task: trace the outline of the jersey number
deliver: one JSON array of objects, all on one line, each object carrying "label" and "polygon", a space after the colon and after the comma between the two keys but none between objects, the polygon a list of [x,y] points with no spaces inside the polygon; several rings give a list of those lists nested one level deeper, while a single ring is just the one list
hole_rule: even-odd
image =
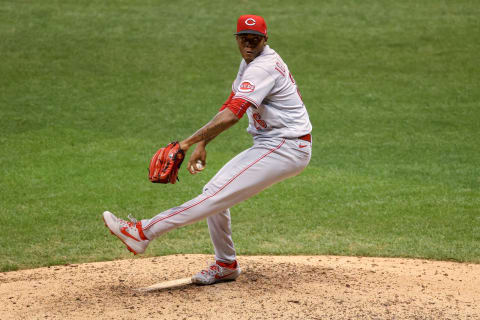
[{"label": "jersey number", "polygon": [[267,125],[265,121],[261,119],[261,115],[258,113],[253,113],[254,124],[256,129],[259,130],[267,128]]}]

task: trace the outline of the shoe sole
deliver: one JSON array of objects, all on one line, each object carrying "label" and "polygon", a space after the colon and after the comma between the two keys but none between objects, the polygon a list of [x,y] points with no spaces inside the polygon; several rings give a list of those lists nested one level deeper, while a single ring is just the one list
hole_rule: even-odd
[{"label": "shoe sole", "polygon": [[225,279],[218,280],[212,283],[207,283],[195,282],[192,278],[192,283],[195,285],[200,286],[204,286],[213,285],[218,283],[233,282],[237,280],[235,279]]},{"label": "shoe sole", "polygon": [[105,219],[102,215],[102,218],[106,227],[108,228],[111,234],[115,236],[120,240],[122,241],[129,251],[133,253],[135,255],[139,254],[134,250],[120,237],[112,231],[105,220]]}]

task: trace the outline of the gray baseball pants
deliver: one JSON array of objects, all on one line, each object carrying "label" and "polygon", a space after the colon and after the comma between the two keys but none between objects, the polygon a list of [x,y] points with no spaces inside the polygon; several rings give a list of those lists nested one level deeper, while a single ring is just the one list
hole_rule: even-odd
[{"label": "gray baseball pants", "polygon": [[206,218],[211,238],[215,251],[216,260],[224,262],[232,262],[236,260],[236,255],[232,237],[231,227],[230,208],[236,204],[249,198],[272,185],[285,179],[299,174],[309,163],[311,156],[311,143],[300,139],[270,138],[256,137],[253,146],[237,155],[222,167],[219,171],[205,186],[201,194],[179,206],[163,211],[151,219],[142,220],[143,231],[147,238],[152,240],[169,231],[179,227],[191,224]]}]

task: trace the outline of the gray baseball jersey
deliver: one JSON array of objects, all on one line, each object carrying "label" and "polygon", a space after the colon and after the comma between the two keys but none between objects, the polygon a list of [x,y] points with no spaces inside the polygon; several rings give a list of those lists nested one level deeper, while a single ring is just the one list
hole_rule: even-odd
[{"label": "gray baseball jersey", "polygon": [[237,76],[232,86],[232,90],[235,94],[234,98],[241,98],[251,102],[254,106],[246,110],[249,118],[249,125],[247,131],[254,136],[294,138],[310,133],[312,128],[307,111],[301,97],[294,79],[287,66],[279,55],[267,45],[259,56],[248,64],[242,59]]},{"label": "gray baseball jersey", "polygon": [[236,255],[231,234],[230,208],[236,204],[249,198],[275,183],[298,174],[308,165],[311,155],[311,126],[308,115],[294,80],[287,66],[276,52],[266,45],[261,54],[248,64],[243,59],[232,88],[235,94],[234,98],[241,98],[254,104],[246,110],[250,121],[247,131],[254,136],[253,146],[245,150],[225,164],[220,170],[205,186],[202,193],[193,199],[181,205],[162,212],[151,219],[142,220],[143,232],[149,239],[153,239],[171,230],[206,218],[217,261],[232,262],[236,260]]}]

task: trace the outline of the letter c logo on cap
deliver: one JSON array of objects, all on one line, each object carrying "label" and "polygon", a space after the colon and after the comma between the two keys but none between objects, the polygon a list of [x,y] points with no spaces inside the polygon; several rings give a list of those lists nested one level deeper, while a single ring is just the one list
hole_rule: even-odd
[{"label": "letter c logo on cap", "polygon": [[245,20],[245,24],[249,26],[252,26],[256,24],[256,21],[252,18],[247,18],[249,19]]}]

